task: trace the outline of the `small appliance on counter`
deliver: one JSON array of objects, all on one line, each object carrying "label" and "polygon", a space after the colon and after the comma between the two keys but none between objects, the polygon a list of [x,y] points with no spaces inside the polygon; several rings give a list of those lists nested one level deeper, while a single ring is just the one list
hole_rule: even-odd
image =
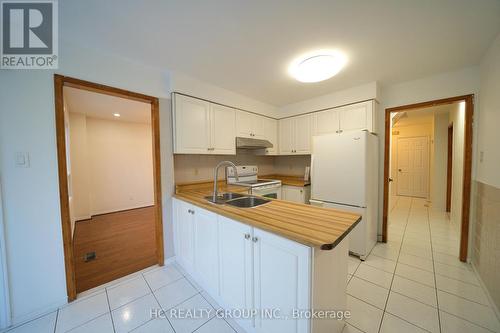
[{"label": "small appliance on counter", "polygon": [[241,186],[245,186],[249,188],[249,194],[266,197],[268,198],[279,199],[281,198],[281,180],[261,179],[257,178],[258,172],[258,167],[249,165],[247,166],[236,166],[236,170],[240,180],[236,180],[235,174],[233,168],[226,168],[226,180],[228,184],[232,184]]},{"label": "small appliance on counter", "polygon": [[311,205],[320,206],[353,212],[362,215],[362,219],[354,229],[349,236],[349,251],[364,260],[377,241],[378,219],[378,198],[377,194],[378,178],[378,143],[377,136],[366,131],[346,131],[341,134],[322,135],[313,137],[313,146],[311,164]]}]

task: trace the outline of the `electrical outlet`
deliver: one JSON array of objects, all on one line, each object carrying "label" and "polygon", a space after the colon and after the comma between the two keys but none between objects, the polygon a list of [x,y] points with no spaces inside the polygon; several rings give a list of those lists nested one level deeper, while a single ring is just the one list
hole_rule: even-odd
[{"label": "electrical outlet", "polygon": [[197,175],[199,174],[199,170],[200,169],[196,168],[194,170],[194,175],[198,176]]},{"label": "electrical outlet", "polygon": [[15,155],[15,166],[19,168],[29,168],[30,166],[30,157],[28,152],[16,152]]},{"label": "electrical outlet", "polygon": [[480,151],[480,153],[479,160],[481,164],[484,160],[484,151]]}]

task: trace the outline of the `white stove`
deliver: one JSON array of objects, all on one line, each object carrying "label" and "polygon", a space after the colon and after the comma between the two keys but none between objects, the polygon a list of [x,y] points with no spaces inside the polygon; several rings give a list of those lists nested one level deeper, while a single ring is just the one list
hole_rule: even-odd
[{"label": "white stove", "polygon": [[258,166],[238,166],[236,167],[238,174],[239,180],[237,181],[234,173],[234,169],[230,167],[226,168],[226,179],[228,184],[232,184],[236,185],[249,187],[249,194],[256,195],[270,198],[279,199],[281,198],[281,180],[263,179],[259,179],[257,175],[258,175]]}]

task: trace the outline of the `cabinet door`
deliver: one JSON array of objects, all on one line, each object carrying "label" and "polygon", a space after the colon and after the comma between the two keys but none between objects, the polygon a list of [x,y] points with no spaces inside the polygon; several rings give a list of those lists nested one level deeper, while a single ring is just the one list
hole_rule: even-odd
[{"label": "cabinet door", "polygon": [[[253,291],[252,286],[252,248],[253,244],[251,240],[252,230],[250,226],[241,223],[218,215],[219,224],[220,282],[220,298],[224,304],[223,306],[228,309],[249,309],[253,308],[252,295]],[[244,320],[238,322],[243,326],[252,327],[253,323],[252,320]]]},{"label": "cabinet door", "polygon": [[303,187],[284,185],[282,187],[282,199],[285,200],[300,203],[305,203],[304,189]]},{"label": "cabinet door", "polygon": [[309,154],[311,151],[311,139],[312,135],[311,130],[311,123],[312,115],[302,115],[304,116],[294,117],[294,139],[295,137],[294,146],[294,153],[299,154]]},{"label": "cabinet door", "polygon": [[248,112],[240,111],[236,111],[236,136],[241,137],[253,138],[254,116],[254,115]]},{"label": "cabinet door", "polygon": [[195,265],[195,271],[198,281],[201,285],[209,294],[218,295],[219,291],[219,284],[218,229],[217,215],[211,212],[198,208],[194,208],[194,225],[195,229],[194,232]]},{"label": "cabinet door", "polygon": [[264,126],[264,138],[269,141],[273,144],[273,148],[267,148],[266,151],[266,155],[273,155],[277,154],[278,150],[278,121],[274,119],[268,118],[264,118],[263,124]]},{"label": "cabinet door", "polygon": [[182,201],[177,201],[177,210],[176,215],[177,219],[176,223],[176,227],[178,234],[177,238],[178,246],[178,252],[176,255],[181,265],[188,273],[193,274],[194,270],[195,255],[194,248],[194,206]]},{"label": "cabinet door", "polygon": [[294,122],[293,118],[288,118],[279,120],[279,150],[280,154],[293,154],[294,140],[293,134],[294,128]]},{"label": "cabinet door", "polygon": [[209,153],[209,145],[210,137],[209,133],[210,129],[209,117],[210,109],[210,103],[205,101],[177,94],[174,97],[174,115],[175,121],[174,125],[175,153],[204,154]]},{"label": "cabinet door", "polygon": [[235,131],[235,110],[231,108],[215,104],[211,104],[210,120],[211,126],[211,153],[216,154],[225,154],[234,155],[236,154],[235,139],[236,136]]},{"label": "cabinet door", "polygon": [[[294,309],[310,309],[310,303],[310,248],[279,236],[254,228],[254,292],[255,306],[256,310],[280,309],[280,316],[291,316]],[[309,321],[305,319],[283,319],[265,318],[257,316],[255,322],[256,332],[288,333],[309,332]]]},{"label": "cabinet door", "polygon": [[373,122],[372,101],[367,101],[369,102],[365,102],[344,107],[338,108],[339,114],[339,122],[341,131],[352,130],[361,130],[366,129],[373,132]]},{"label": "cabinet door", "polygon": [[337,110],[331,109],[332,110],[327,110],[315,113],[314,112],[313,119],[313,135],[322,135],[326,134],[335,133],[339,130],[339,116]]},{"label": "cabinet door", "polygon": [[263,139],[265,138],[264,125],[264,124],[266,117],[253,114],[252,115],[252,133],[254,138]]}]

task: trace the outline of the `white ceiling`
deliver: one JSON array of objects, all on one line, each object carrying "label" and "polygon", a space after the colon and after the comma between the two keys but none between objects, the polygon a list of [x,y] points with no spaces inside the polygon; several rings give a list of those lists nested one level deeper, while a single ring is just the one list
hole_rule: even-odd
[{"label": "white ceiling", "polygon": [[[151,105],[147,103],[132,100],[84,90],[70,87],[64,87],[63,90],[64,97],[68,107],[69,112],[86,114],[87,116],[95,118],[138,123],[151,123]],[[113,113],[119,113],[120,117],[113,116]]]},{"label": "white ceiling", "polygon": [[407,114],[398,120],[396,124],[393,126],[394,128],[413,125],[422,124],[427,124],[432,123],[435,114],[436,115],[448,113],[453,110],[458,102],[454,103],[434,106],[423,108],[415,109],[408,112],[402,112]]},{"label": "white ceiling", "polygon": [[[500,29],[500,1],[496,0],[283,0],[219,0],[203,1],[181,0],[150,0],[146,1],[128,0],[60,1],[60,38],[80,45],[97,48],[159,68],[182,72],[199,79],[273,105],[280,106],[369,82],[378,81],[385,84],[415,79],[477,64]],[[347,53],[349,60],[347,67],[338,75],[321,83],[298,83],[287,75],[287,66],[295,56],[319,48],[337,48]]]}]

